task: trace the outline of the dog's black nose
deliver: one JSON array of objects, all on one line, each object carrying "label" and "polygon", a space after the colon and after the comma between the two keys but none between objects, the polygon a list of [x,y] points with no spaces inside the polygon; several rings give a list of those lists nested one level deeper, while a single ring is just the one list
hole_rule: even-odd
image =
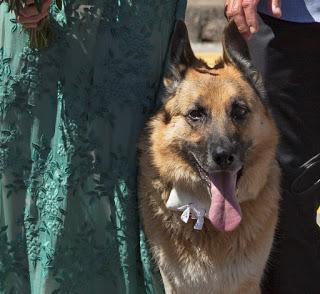
[{"label": "dog's black nose", "polygon": [[213,158],[215,162],[219,167],[223,168],[227,168],[234,162],[235,158],[234,154],[228,150],[220,146],[216,148],[213,154]]}]

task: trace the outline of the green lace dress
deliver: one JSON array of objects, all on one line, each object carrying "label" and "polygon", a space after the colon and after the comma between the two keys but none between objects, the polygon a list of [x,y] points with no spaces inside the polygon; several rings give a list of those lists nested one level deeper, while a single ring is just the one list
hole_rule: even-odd
[{"label": "green lace dress", "polygon": [[55,33],[55,40],[48,49],[32,51],[28,46],[28,36],[16,22],[13,14],[8,12],[6,3],[0,4],[0,170],[1,174],[0,191],[0,293],[20,294],[59,293],[63,294],[90,293],[154,293],[162,287],[153,274],[156,270],[149,260],[143,235],[139,226],[136,189],[137,141],[144,121],[156,104],[156,95],[164,66],[170,35],[177,17],[183,17],[186,2],[182,0],[106,0],[88,1],[64,0],[60,8],[53,2],[50,8],[51,24]]}]

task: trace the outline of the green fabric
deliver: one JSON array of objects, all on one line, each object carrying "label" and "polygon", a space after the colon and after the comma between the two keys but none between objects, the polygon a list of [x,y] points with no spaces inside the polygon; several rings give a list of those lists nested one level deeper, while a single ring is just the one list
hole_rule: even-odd
[{"label": "green fabric", "polygon": [[0,293],[73,293],[154,293],[161,290],[161,282],[154,278],[157,269],[150,262],[143,233],[139,228],[136,182],[137,157],[136,150],[138,138],[144,121],[156,104],[156,95],[163,70],[169,40],[176,18],[184,16],[185,0],[109,0],[83,1],[68,0],[59,8],[53,3],[50,9],[52,27],[55,34],[55,41],[49,48],[42,50],[31,50],[28,46],[28,36],[16,22],[13,14],[8,12],[6,3],[0,4],[0,170],[1,174],[0,191]]}]

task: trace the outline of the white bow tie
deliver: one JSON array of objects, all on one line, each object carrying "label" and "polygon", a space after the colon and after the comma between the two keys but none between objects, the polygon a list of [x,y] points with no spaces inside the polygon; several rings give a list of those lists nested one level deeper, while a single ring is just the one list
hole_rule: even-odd
[{"label": "white bow tie", "polygon": [[209,210],[210,206],[210,198],[206,199],[200,198],[196,196],[198,195],[193,195],[192,192],[185,191],[176,186],[174,186],[171,191],[166,205],[167,209],[178,211],[182,211],[181,220],[185,223],[189,222],[189,218],[197,220],[194,226],[194,230],[200,230],[203,228],[204,220],[206,214]]},{"label": "white bow tie", "polygon": [[196,219],[197,220],[194,226],[194,229],[197,230],[202,230],[204,222],[205,213],[206,213],[205,209],[201,208],[200,208],[196,205],[192,203],[186,205],[184,205],[178,208],[179,211],[183,211],[183,213],[181,215],[181,220],[185,223],[189,222],[190,214],[192,219]]}]

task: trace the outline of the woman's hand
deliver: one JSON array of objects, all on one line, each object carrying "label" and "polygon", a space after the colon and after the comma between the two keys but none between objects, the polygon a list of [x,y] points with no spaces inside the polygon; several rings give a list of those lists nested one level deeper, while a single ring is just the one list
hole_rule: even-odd
[{"label": "woman's hand", "polygon": [[48,16],[48,10],[51,3],[51,0],[43,0],[40,12],[38,10],[36,6],[35,5],[34,0],[27,0],[26,5],[26,6],[19,11],[19,15],[17,17],[17,21],[22,24],[25,28],[34,29],[32,28],[37,28],[41,21]]},{"label": "woman's hand", "polygon": [[[226,0],[225,8],[225,12],[228,20],[234,20],[237,26],[239,31],[245,38],[249,39],[252,35],[258,31],[257,6],[260,0]],[[279,18],[281,17],[281,0],[269,0],[269,6],[273,16]]]}]

